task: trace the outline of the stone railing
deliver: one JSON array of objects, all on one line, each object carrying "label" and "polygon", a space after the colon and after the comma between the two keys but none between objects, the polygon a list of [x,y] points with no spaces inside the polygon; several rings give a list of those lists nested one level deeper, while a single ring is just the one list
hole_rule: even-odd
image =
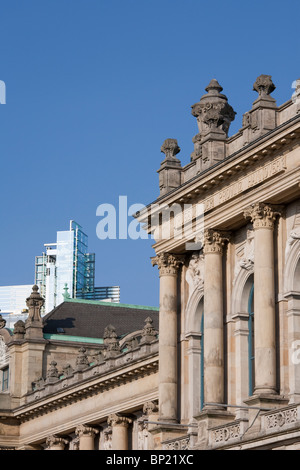
[{"label": "stone railing", "polygon": [[[103,391],[107,389],[113,388],[132,381],[157,372],[158,368],[158,340],[156,339],[151,342],[139,343],[136,348],[121,352],[114,356],[105,357],[99,354],[99,361],[91,362],[85,360],[88,356],[84,348],[80,348],[79,353],[79,360],[74,369],[70,366],[64,368],[64,372],[59,372],[55,361],[51,362],[50,367],[45,378],[41,378],[35,382],[33,391],[27,395],[26,404],[37,404],[36,413],[40,413],[43,408],[47,411],[52,407],[56,408]],[[41,411],[39,409],[38,403],[43,403],[43,399],[50,395],[56,395],[55,399],[45,407],[41,405]],[[32,412],[23,415],[25,420],[34,415]],[[91,381],[93,382],[93,386],[90,386]],[[59,397],[63,394],[63,398]]]},{"label": "stone railing", "polygon": [[189,449],[190,438],[186,435],[181,437],[170,440],[164,441],[162,444],[162,449],[165,450],[185,450]]},{"label": "stone railing", "polygon": [[213,448],[233,442],[240,439],[244,432],[246,423],[241,420],[229,423],[228,424],[209,429],[209,446]]},{"label": "stone railing", "polygon": [[299,426],[300,418],[300,405],[290,405],[282,409],[265,412],[262,416],[261,423],[261,431],[267,433],[272,433],[294,427]]}]

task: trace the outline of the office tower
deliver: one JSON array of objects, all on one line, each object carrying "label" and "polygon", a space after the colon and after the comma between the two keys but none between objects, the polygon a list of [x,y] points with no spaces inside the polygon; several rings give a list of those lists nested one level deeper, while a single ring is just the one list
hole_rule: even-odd
[{"label": "office tower", "polygon": [[49,243],[45,244],[46,251],[41,255],[36,257],[35,266],[35,283],[39,286],[41,295],[45,298],[44,313],[48,312],[64,301],[64,296],[67,290],[68,295],[72,298],[80,298],[94,300],[112,300],[119,303],[119,286],[95,288],[95,253],[88,253],[88,237],[83,231],[81,226],[71,219],[69,231],[57,231],[57,239],[55,243]]}]

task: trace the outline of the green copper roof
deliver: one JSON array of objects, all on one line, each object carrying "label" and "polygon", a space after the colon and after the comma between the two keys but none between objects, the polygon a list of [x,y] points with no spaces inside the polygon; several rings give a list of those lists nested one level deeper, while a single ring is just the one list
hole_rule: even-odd
[{"label": "green copper roof", "polygon": [[44,334],[44,339],[55,340],[65,341],[76,342],[92,343],[103,344],[103,338],[94,338],[86,337],[74,336],[62,334]]},{"label": "green copper roof", "polygon": [[66,298],[65,301],[68,302],[74,302],[78,303],[89,304],[98,305],[119,307],[136,309],[145,310],[159,311],[159,308],[157,307],[144,306],[132,304],[117,303],[93,300],[77,299],[70,298]]}]

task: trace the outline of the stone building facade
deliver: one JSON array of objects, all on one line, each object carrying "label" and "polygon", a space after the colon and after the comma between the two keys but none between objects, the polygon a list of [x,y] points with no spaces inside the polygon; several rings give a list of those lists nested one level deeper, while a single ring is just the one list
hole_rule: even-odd
[{"label": "stone building facade", "polygon": [[[300,217],[300,80],[291,100],[278,107],[272,95],[275,87],[270,76],[262,75],[256,79],[253,88],[257,95],[252,107],[243,117],[242,127],[234,136],[228,137],[230,124],[236,115],[218,82],[212,79],[199,102],[191,106],[199,131],[193,139],[194,149],[189,163],[183,167],[178,157],[180,150],[177,139],[166,139],[161,148],[165,156],[158,171],[160,193],[157,199],[136,215],[155,240],[152,264],[158,268],[160,279],[160,308],[141,319],[143,312],[130,310],[135,320],[122,329],[121,335],[111,324],[110,306],[106,307],[106,326],[104,333],[89,340],[77,331],[77,340],[68,343],[66,336],[47,338],[46,325],[39,316],[41,298],[35,289],[28,300],[29,318],[25,325],[16,325],[13,334],[0,325],[2,371],[9,365],[9,387],[5,393],[0,393],[0,447],[20,449],[188,449],[300,449]],[[58,327],[75,312],[75,302],[69,301],[65,316],[52,311],[52,325]]]}]

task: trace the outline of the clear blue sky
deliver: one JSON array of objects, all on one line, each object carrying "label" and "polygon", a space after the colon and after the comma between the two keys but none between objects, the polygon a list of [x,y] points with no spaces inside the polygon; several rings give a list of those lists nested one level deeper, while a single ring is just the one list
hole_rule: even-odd
[{"label": "clear blue sky", "polygon": [[196,120],[191,114],[191,105],[198,101],[212,77],[218,79],[237,114],[229,134],[235,133],[241,126],[243,113],[249,110],[257,94],[251,90],[256,77],[261,74],[271,74],[277,88],[273,94],[279,105],[291,98],[291,83],[300,77],[299,52],[299,25],[300,9],[298,0],[254,0],[247,2],[235,1],[167,0],[0,0],[0,78],[7,86],[6,105],[0,105],[1,212],[0,285],[27,284],[34,281],[34,257],[43,251],[43,243],[55,241],[56,231],[68,229],[70,218],[80,223],[89,237],[89,249],[96,254],[96,285],[121,285],[121,302],[158,306],[158,271],[151,266],[150,257],[154,255],[151,240],[99,240],[96,235],[96,207],[103,203],[117,204],[119,195],[127,195],[129,204],[137,203],[148,204],[158,196],[158,169],[163,158],[159,148],[166,138],[177,138],[182,151],[178,156],[184,165],[188,163],[193,149],[192,138],[197,132]]}]

